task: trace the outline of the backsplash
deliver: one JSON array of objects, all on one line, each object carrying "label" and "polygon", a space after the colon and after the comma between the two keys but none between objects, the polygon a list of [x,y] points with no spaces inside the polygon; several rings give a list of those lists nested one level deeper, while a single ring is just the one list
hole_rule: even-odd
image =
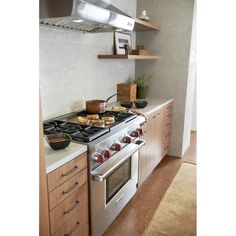
[{"label": "backsplash", "polygon": [[[131,60],[97,60],[97,54],[108,54],[113,52],[113,33],[108,33],[86,34],[70,31],[49,28],[40,26],[40,84],[43,120],[48,119],[63,114],[68,113],[81,107],[81,100],[98,99],[105,99],[116,92],[116,84],[124,82],[129,78],[134,78],[135,74],[135,61]],[[119,7],[117,1],[113,1],[115,5],[122,9],[122,5],[126,7],[126,11],[132,15],[136,15],[136,0],[131,1],[125,0]],[[132,44],[135,45],[136,37],[135,33],[132,33]],[[117,99],[115,97],[111,102]],[[126,1],[130,4],[125,4]]]}]

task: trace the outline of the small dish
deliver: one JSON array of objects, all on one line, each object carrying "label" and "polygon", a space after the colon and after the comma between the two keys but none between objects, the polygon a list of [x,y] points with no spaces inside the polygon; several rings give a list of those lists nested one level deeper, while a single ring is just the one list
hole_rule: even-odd
[{"label": "small dish", "polygon": [[143,108],[147,106],[148,102],[146,101],[140,101],[136,100],[138,101],[134,101],[134,103],[137,109],[138,108]]},{"label": "small dish", "polygon": [[70,143],[72,139],[71,139],[70,135],[63,133],[57,133],[59,134],[55,134],[45,135],[46,140],[51,148],[54,150],[56,150],[65,149]]},{"label": "small dish", "polygon": [[131,102],[127,101],[127,103],[125,100],[124,102],[120,102],[120,105],[123,107],[127,107],[125,108],[131,109],[133,106],[133,102]]}]

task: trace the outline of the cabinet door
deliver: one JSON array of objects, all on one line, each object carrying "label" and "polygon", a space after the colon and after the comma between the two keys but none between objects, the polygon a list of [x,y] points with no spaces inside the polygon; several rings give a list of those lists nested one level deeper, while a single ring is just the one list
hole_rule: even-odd
[{"label": "cabinet door", "polygon": [[146,176],[148,176],[159,163],[160,162],[162,158],[163,138],[163,115],[162,108],[151,114],[148,120],[147,127],[148,125],[147,133],[146,162]]}]

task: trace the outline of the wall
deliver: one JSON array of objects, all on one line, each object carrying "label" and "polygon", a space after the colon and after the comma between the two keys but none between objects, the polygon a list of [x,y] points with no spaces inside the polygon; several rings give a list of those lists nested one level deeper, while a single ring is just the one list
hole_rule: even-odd
[{"label": "wall", "polygon": [[[43,120],[73,111],[80,108],[80,102],[83,97],[87,100],[92,99],[105,99],[116,92],[116,84],[124,82],[130,77],[135,77],[135,61],[129,60],[97,60],[97,54],[108,54],[113,52],[113,33],[82,34],[82,33],[49,28],[40,26],[40,83],[42,106]],[[112,3],[132,16],[136,16],[136,0],[123,0],[121,1],[113,0]],[[131,43],[135,44],[135,32],[132,36],[133,42]]]},{"label": "wall", "polygon": [[196,8],[194,7],[193,19],[192,28],[191,44],[190,51],[189,68],[188,72],[187,89],[185,107],[184,131],[183,140],[183,144],[182,153],[184,154],[187,150],[190,144],[192,118],[193,110],[194,95],[195,91],[196,70],[196,12]]},{"label": "wall", "polygon": [[192,117],[191,130],[193,131],[197,131],[197,91],[196,87],[198,86],[195,85],[194,97],[193,106]]},{"label": "wall", "polygon": [[167,97],[174,98],[174,107],[173,116],[172,135],[169,154],[182,157],[183,153],[183,143],[186,97],[187,93],[189,57],[191,37],[192,24],[194,0],[138,0],[137,9],[138,16],[143,9],[147,10],[147,15],[151,18],[151,22],[161,24],[161,32],[153,32],[145,33],[141,32],[137,33],[137,44],[144,44],[154,55],[160,55],[161,58],[159,62],[139,61],[136,62],[136,75],[146,71],[148,73],[153,72],[152,84],[149,91],[149,96]]}]

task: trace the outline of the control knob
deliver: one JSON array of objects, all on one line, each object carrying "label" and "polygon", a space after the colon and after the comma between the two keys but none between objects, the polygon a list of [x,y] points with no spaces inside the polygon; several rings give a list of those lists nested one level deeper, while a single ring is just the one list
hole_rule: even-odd
[{"label": "control knob", "polygon": [[143,136],[143,132],[142,128],[139,128],[135,131],[138,131],[141,137],[142,134]]},{"label": "control knob", "polygon": [[121,145],[117,143],[114,143],[111,148],[112,150],[119,151],[121,150]]},{"label": "control knob", "polygon": [[132,138],[129,136],[125,136],[124,138],[123,136],[122,142],[125,143],[131,143],[132,142]]},{"label": "control knob", "polygon": [[140,137],[140,135],[139,131],[136,130],[132,132],[131,135],[133,137]]},{"label": "control knob", "polygon": [[111,157],[111,153],[110,150],[105,150],[104,153],[104,157],[106,158],[110,158]]},{"label": "control knob", "polygon": [[92,159],[95,161],[99,163],[103,163],[105,160],[105,159],[104,155],[100,154],[98,154]]}]

